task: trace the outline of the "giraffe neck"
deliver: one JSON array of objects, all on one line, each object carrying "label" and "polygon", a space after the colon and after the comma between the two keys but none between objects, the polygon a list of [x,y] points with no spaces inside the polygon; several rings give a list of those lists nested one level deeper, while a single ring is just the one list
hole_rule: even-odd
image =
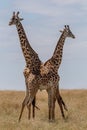
[{"label": "giraffe neck", "polygon": [[38,55],[32,48],[29,43],[24,30],[22,25],[20,22],[16,25],[19,37],[22,50],[25,60],[26,64],[26,67],[28,67],[30,71],[34,74],[39,74],[40,73],[40,69],[41,61],[39,59]]},{"label": "giraffe neck", "polygon": [[57,43],[56,47],[53,54],[52,58],[49,60],[52,65],[55,69],[56,70],[58,71],[58,69],[60,66],[62,59],[63,52],[63,48],[66,37],[66,36],[65,32],[63,32],[60,37],[58,42]]},{"label": "giraffe neck", "polygon": [[[21,46],[22,51],[26,62],[27,68],[28,66],[30,63],[29,64],[31,57],[32,59],[33,52],[35,55],[35,52],[30,45],[25,33],[24,29],[21,23],[20,22],[16,25],[18,33]],[[36,55],[37,55],[37,54],[36,53]]]},{"label": "giraffe neck", "polygon": [[60,37],[58,42],[57,43],[56,47],[53,54],[52,59],[55,67],[58,71],[58,69],[61,63],[62,59],[63,52],[63,48],[66,37],[65,33],[63,32]]}]

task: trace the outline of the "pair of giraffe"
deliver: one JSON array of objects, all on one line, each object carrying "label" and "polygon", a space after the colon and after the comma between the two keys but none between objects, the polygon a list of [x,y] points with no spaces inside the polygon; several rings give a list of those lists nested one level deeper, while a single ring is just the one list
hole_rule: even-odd
[{"label": "pair of giraffe", "polygon": [[21,23],[21,22],[23,19],[18,16],[19,12],[18,11],[16,15],[14,11],[10,23],[9,21],[9,25],[16,25],[17,30],[19,35],[20,42],[23,54],[26,62],[26,66],[24,70],[25,81],[26,85],[26,96],[22,104],[22,107],[19,119],[20,121],[25,105],[27,105],[29,112],[28,116],[30,119],[31,107],[31,102],[33,106],[33,118],[35,115],[35,107],[37,107],[35,104],[36,95],[38,90],[46,90],[48,94],[48,98],[49,116],[49,120],[52,121],[55,119],[55,101],[57,100],[58,103],[60,107],[61,112],[63,117],[65,117],[64,115],[63,106],[67,111],[67,108],[59,92],[59,80],[60,78],[58,74],[58,70],[60,66],[62,59],[63,52],[63,48],[66,37],[68,37],[75,38],[75,37],[72,33],[68,25],[66,25],[63,31],[61,31],[62,33],[57,44],[52,57],[47,61],[43,64],[40,60],[37,53],[34,51],[30,45],[29,41],[27,39],[25,32]]}]

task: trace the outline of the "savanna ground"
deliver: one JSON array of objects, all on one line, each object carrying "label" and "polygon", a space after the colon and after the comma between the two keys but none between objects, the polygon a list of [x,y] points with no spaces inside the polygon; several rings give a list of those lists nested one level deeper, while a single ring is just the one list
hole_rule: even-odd
[{"label": "savanna ground", "polygon": [[68,112],[65,112],[66,118],[66,120],[63,119],[61,115],[59,107],[56,101],[56,119],[54,123],[49,123],[48,118],[48,108],[47,99],[47,95],[45,91],[39,92],[38,91],[37,98],[37,105],[40,109],[41,110],[36,110],[36,118],[34,119],[28,120],[27,117],[27,108],[25,108],[25,110],[23,114],[22,119],[20,123],[18,123],[18,119],[21,107],[21,104],[24,98],[25,94],[25,92],[13,91],[0,91],[0,130],[87,130],[87,90],[61,90],[61,94],[63,98],[66,103],[68,108]]}]

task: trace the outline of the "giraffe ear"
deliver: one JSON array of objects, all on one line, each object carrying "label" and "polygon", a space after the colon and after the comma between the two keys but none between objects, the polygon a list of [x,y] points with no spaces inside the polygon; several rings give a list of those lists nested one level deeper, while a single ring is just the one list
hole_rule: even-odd
[{"label": "giraffe ear", "polygon": [[64,31],[60,30],[61,33],[64,33],[62,32]]}]

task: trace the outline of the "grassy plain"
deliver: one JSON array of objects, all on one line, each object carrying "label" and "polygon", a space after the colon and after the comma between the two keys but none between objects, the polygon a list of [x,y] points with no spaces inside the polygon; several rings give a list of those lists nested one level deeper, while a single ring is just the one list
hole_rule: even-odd
[{"label": "grassy plain", "polygon": [[66,118],[66,120],[63,120],[61,115],[59,107],[56,102],[56,119],[54,123],[49,123],[48,118],[48,109],[47,98],[47,94],[45,91],[39,92],[38,91],[37,98],[37,106],[39,106],[40,110],[36,110],[36,118],[34,119],[28,120],[27,117],[27,108],[25,108],[25,110],[23,114],[22,119],[20,123],[18,123],[18,119],[20,111],[22,101],[23,101],[25,94],[25,92],[13,91],[0,91],[0,130],[86,130],[87,128],[87,90],[61,90],[61,94],[63,98],[66,103],[68,108],[68,112],[65,112]]}]

